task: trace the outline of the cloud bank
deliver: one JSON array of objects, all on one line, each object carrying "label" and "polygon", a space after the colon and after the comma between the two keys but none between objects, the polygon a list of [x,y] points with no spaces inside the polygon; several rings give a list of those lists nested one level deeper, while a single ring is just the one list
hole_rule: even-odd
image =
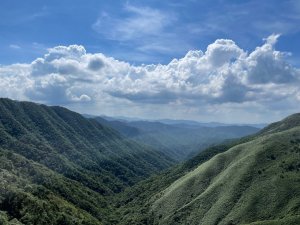
[{"label": "cloud bank", "polygon": [[0,96],[23,100],[30,100],[53,105],[58,104],[75,108],[80,111],[96,113],[108,113],[112,111],[129,115],[151,117],[173,117],[217,120],[222,119],[226,121],[228,117],[236,116],[237,120],[241,121],[250,117],[253,121],[274,118],[300,109],[298,106],[300,102],[300,70],[294,67],[287,62],[288,53],[277,51],[274,47],[279,36],[274,34],[263,40],[263,44],[250,52],[243,50],[233,40],[219,39],[209,45],[205,51],[195,50],[190,51],[182,58],[173,60],[167,65],[156,64],[135,66],[100,53],[94,54],[87,53],[84,47],[79,45],[59,46],[50,49],[42,58],[38,58],[29,64],[16,64],[5,66],[0,66]]}]

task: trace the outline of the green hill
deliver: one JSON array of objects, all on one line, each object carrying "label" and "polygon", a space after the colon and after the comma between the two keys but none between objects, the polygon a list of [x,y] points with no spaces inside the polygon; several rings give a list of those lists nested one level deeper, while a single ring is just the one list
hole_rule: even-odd
[{"label": "green hill", "polygon": [[300,113],[296,113],[298,114],[294,114],[290,116],[289,116],[281,121],[277,122],[274,123],[266,127],[259,132],[261,134],[273,133],[286,130],[297,126],[300,126]]},{"label": "green hill", "polygon": [[[101,125],[93,119],[87,119],[78,114],[61,107],[50,107],[27,102],[19,102],[6,99],[0,99],[0,152],[1,160],[0,167],[1,179],[0,204],[1,218],[9,220],[16,219],[25,224],[35,224],[36,218],[46,217],[45,221],[53,222],[40,222],[36,224],[96,224],[100,221],[107,221],[111,212],[107,203],[113,194],[121,191],[126,187],[130,186],[150,175],[168,167],[173,164],[172,160],[156,151],[128,140],[112,129]],[[52,219],[61,214],[61,218]]]},{"label": "green hill", "polygon": [[168,171],[163,174],[142,182],[123,194],[117,203],[121,219],[120,224],[199,224],[213,225],[218,224],[300,224],[300,121],[299,114],[295,114],[278,123],[272,124],[258,134],[208,149],[192,159]]}]

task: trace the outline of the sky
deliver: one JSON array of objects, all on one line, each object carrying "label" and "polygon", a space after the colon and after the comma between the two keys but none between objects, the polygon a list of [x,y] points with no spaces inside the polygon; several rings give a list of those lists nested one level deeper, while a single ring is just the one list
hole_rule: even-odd
[{"label": "sky", "polygon": [[49,105],[60,105],[81,113],[100,115],[136,117],[147,119],[158,119],[163,118],[234,123],[268,123],[300,111],[300,1],[296,0],[186,0],[146,1],[54,0],[50,1],[42,0],[0,0],[0,96],[20,100],[32,101]]}]

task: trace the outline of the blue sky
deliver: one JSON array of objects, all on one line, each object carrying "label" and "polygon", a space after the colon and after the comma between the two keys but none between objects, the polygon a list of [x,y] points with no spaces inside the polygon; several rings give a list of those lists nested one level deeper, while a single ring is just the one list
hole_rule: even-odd
[{"label": "blue sky", "polygon": [[144,1],[54,0],[50,1],[32,0],[0,0],[0,97],[7,97],[19,100],[28,100],[53,105],[61,105],[82,113],[101,114],[116,116],[132,116],[151,119],[164,118],[192,119],[204,121],[235,122],[270,122],[300,110],[300,69],[300,0],[230,0]]},{"label": "blue sky", "polygon": [[[55,0],[51,1],[29,0],[25,1],[17,0],[1,0],[0,5],[0,13],[1,17],[0,26],[0,64],[6,64],[20,62],[30,62],[46,52],[47,48],[59,45],[81,44],[90,52],[100,52],[113,57],[135,63],[166,63],[185,54],[190,49],[205,49],[207,45],[219,38],[226,38],[234,40],[244,49],[251,50],[261,43],[261,39],[273,33],[283,34],[277,46],[278,50],[293,52],[294,64],[300,56],[300,45],[296,43],[300,38],[300,10],[299,1],[281,0],[256,0],[246,1],[238,0],[168,1],[109,1],[90,0],[86,1],[78,0]],[[136,31],[132,32],[133,26]]]}]

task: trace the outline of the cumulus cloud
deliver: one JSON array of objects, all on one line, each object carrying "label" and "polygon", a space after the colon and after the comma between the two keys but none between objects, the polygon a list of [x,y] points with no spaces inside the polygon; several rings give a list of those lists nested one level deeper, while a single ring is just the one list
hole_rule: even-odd
[{"label": "cumulus cloud", "polygon": [[274,49],[274,45],[277,41],[279,35],[271,35],[266,40],[265,38],[266,42],[263,46],[259,47],[249,55],[246,62],[248,66],[248,78],[249,82],[254,83],[283,83],[294,82],[299,79],[299,73],[290,65],[284,60],[286,53],[279,52]]},{"label": "cumulus cloud", "polygon": [[96,71],[101,69],[104,65],[104,63],[101,58],[97,57],[92,57],[94,58],[91,58],[88,64],[88,68],[91,70]]},{"label": "cumulus cloud", "polygon": [[30,100],[51,104],[58,104],[65,105],[73,103],[79,104],[83,103],[96,104],[100,102],[104,105],[114,102],[123,103],[127,106],[145,109],[146,106],[163,105],[164,109],[178,107],[182,109],[195,108],[207,109],[207,114],[211,108],[232,105],[236,107],[255,105],[266,109],[271,108],[276,108],[275,105],[287,103],[291,105],[299,104],[300,89],[299,82],[300,74],[299,69],[294,67],[287,63],[286,58],[288,54],[274,50],[279,35],[272,35],[263,41],[263,45],[249,53],[243,50],[233,40],[220,39],[209,45],[205,51],[195,50],[190,51],[183,57],[179,59],[174,59],[168,64],[164,65],[158,64],[134,66],[126,62],[109,57],[100,53],[94,54],[87,53],[84,47],[76,45],[55,47],[48,50],[47,54],[29,64],[17,64],[0,67],[0,96]]}]

